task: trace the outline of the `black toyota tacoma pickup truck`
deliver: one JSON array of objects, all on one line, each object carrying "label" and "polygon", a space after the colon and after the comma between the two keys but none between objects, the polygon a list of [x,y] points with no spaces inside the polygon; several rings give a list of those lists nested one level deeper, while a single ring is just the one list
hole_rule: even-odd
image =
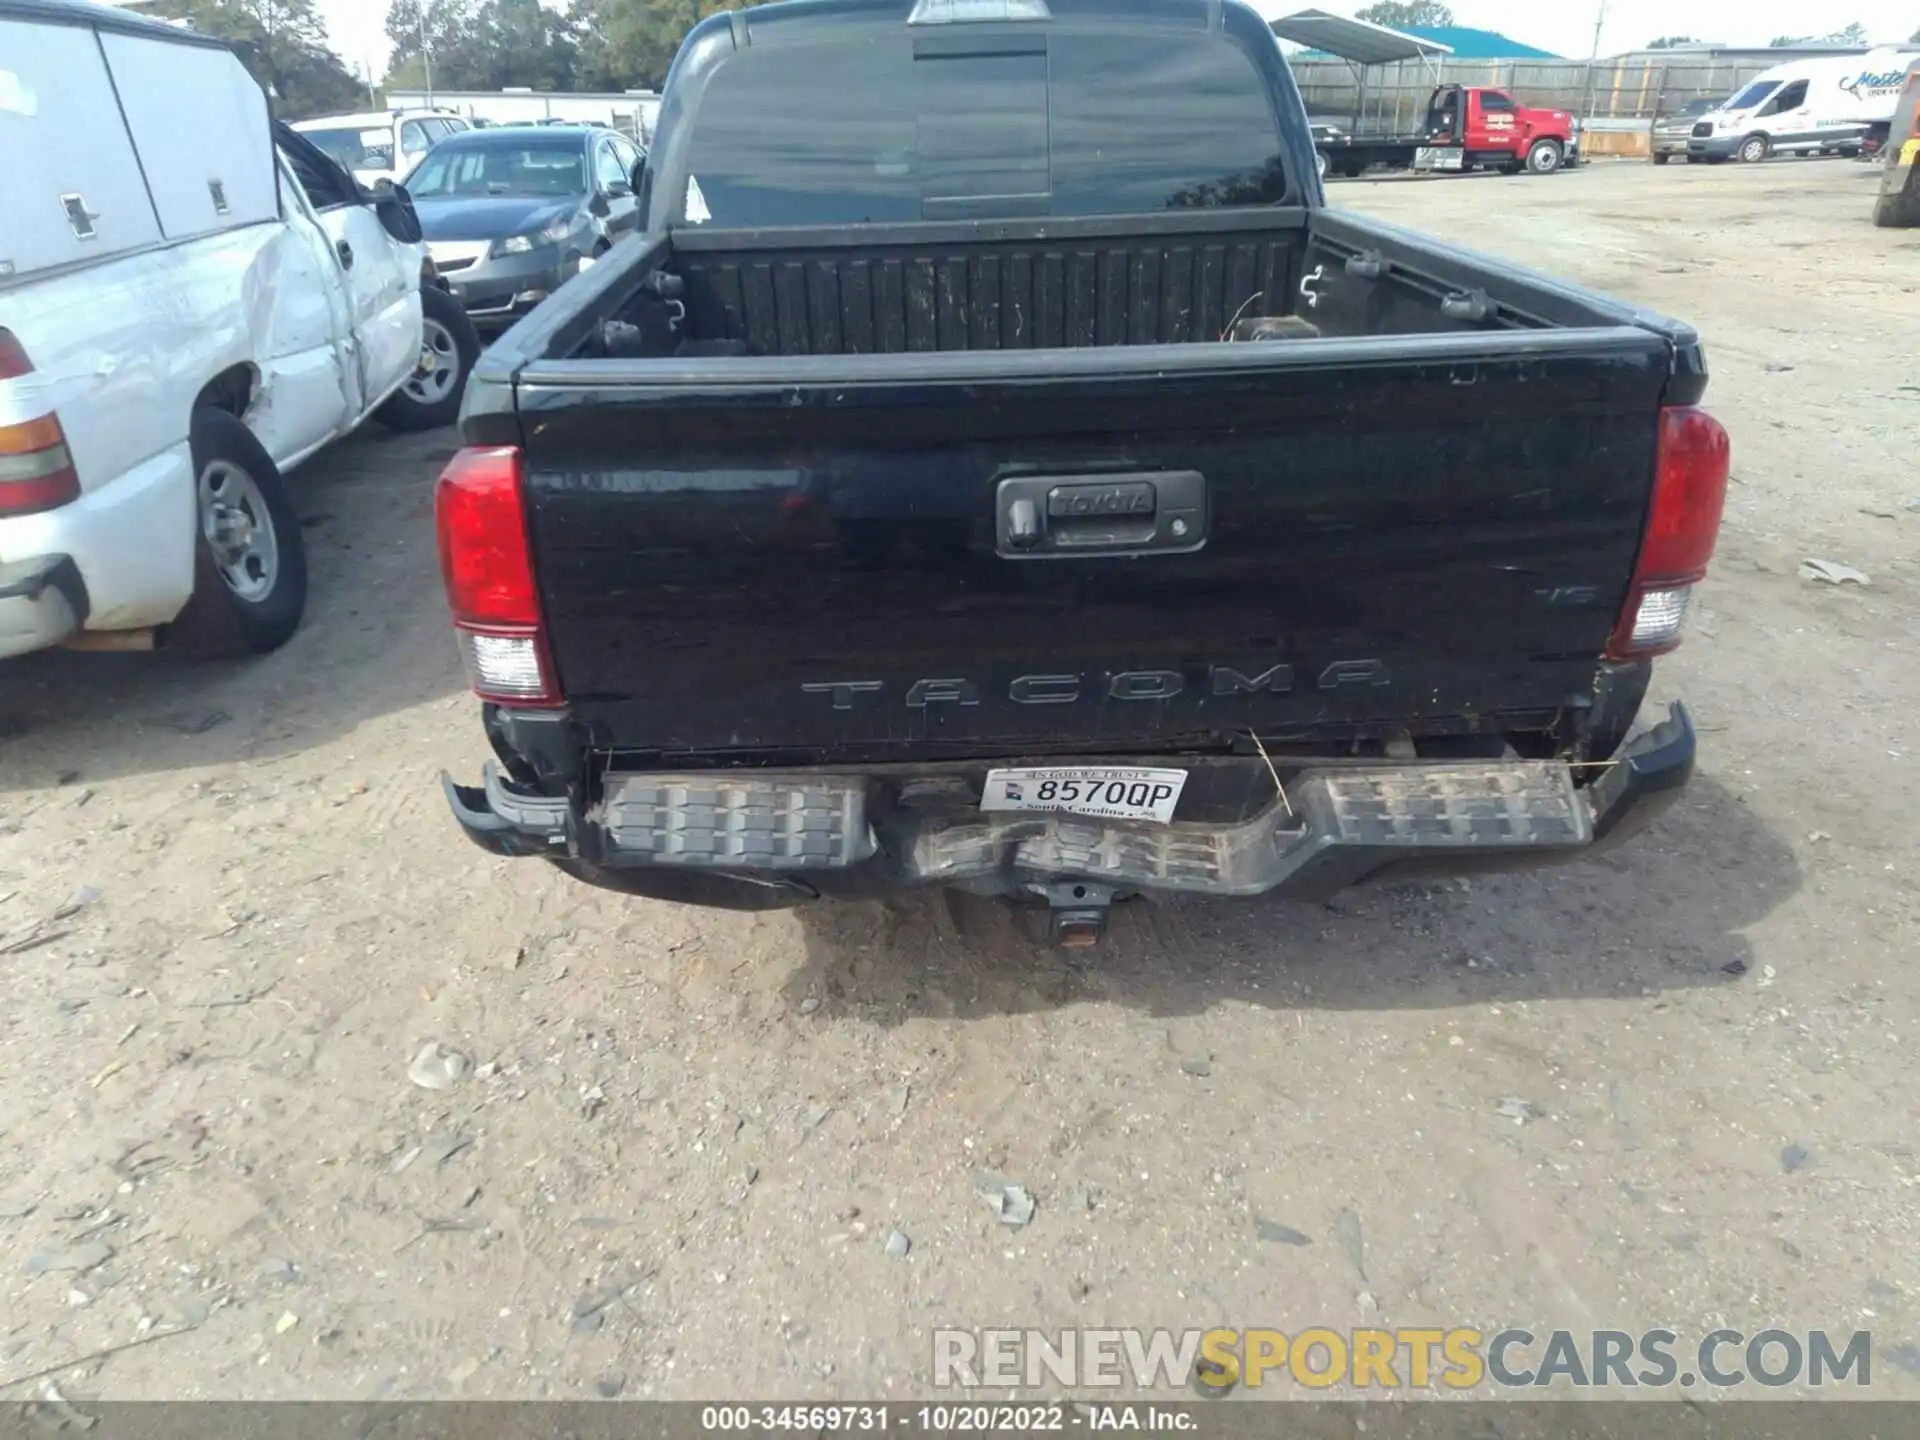
[{"label": "black toyota tacoma pickup truck", "polygon": [[1090,944],[1115,901],[1145,895],[1319,894],[1387,870],[1480,868],[1573,857],[1639,827],[1687,782],[1696,742],[1682,706],[1635,733],[1653,655],[1672,648],[1715,541],[1729,464],[1726,434],[1702,409],[1703,349],[1688,326],[1324,205],[1307,116],[1273,34],[1236,0],[799,0],[703,21],[674,62],[642,191],[648,224],[493,345],[472,374],[459,453],[437,487],[437,521],[448,593],[495,757],[479,786],[445,785],[460,827],[493,854],[543,857],[583,880],[643,895],[751,909],[933,885],[1049,906],[1057,939]]}]

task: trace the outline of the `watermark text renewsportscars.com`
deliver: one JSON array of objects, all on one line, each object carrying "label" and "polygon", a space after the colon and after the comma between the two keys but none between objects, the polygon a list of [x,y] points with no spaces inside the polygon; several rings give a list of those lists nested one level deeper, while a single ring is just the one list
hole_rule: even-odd
[{"label": "watermark text renewsportscars.com", "polygon": [[1689,1388],[1868,1387],[1872,1377],[1871,1332],[1717,1329],[1692,1340],[1664,1328],[1641,1332],[1447,1328],[1350,1329],[1311,1327],[1290,1333],[1275,1329],[1143,1330],[940,1329],[933,1333],[933,1384],[936,1390],[1101,1389],[1258,1389],[1290,1385],[1312,1390],[1495,1390]]}]

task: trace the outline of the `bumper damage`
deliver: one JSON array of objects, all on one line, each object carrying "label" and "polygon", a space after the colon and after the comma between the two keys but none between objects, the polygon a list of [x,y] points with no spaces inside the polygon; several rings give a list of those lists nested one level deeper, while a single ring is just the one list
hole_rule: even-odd
[{"label": "bumper damage", "polygon": [[487,258],[446,275],[452,292],[476,326],[506,326],[532,310],[571,277],[573,268],[556,247],[544,246],[531,252]]},{"label": "bumper damage", "polygon": [[0,562],[0,658],[28,653],[60,643],[85,625],[90,609],[88,592],[74,560],[68,555],[49,555],[13,562]]},{"label": "bumper damage", "polygon": [[1585,786],[1562,761],[1412,762],[1303,769],[1254,814],[1232,823],[1135,823],[1059,814],[984,814],[967,795],[919,797],[869,776],[772,771],[610,775],[591,808],[518,788],[490,763],[478,788],[442,780],[454,816],[473,843],[499,856],[543,856],[591,884],[661,898],[738,908],[771,908],[826,894],[869,895],[903,887],[940,886],[1049,899],[1173,892],[1229,897],[1275,894],[1316,898],[1385,872],[1459,873],[1569,860],[1641,829],[1677,797],[1692,773],[1696,736],[1684,706],[1675,703],[1666,719],[1628,744]]}]

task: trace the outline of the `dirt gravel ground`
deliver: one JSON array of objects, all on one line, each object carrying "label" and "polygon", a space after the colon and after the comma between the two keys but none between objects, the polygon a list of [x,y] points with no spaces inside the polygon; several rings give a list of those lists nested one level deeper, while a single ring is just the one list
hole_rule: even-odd
[{"label": "dirt gravel ground", "polygon": [[[1662,665],[1655,698],[1686,696],[1704,733],[1701,775],[1661,830],[1602,860],[1530,876],[1357,892],[1334,904],[1170,905],[1125,912],[1104,951],[1075,960],[959,932],[938,897],[752,918],[625,900],[468,847],[445,814],[436,772],[476,773],[485,749],[441,615],[429,486],[454,437],[360,436],[298,477],[316,583],[306,627],[282,653],[243,665],[56,653],[0,666],[0,945],[42,919],[44,943],[6,954],[0,1134],[0,1381],[184,1324],[197,1328],[57,1375],[69,1397],[909,1396],[927,1392],[934,1326],[1411,1325],[1872,1330],[1876,1394],[1920,1395],[1917,850],[1920,235],[1870,227],[1873,170],[1837,161],[1746,168],[1598,166],[1560,177],[1339,184],[1335,200],[1687,317],[1708,339],[1713,404],[1736,436],[1736,476],[1718,560],[1685,650]],[[1023,1182],[1039,1205],[1026,1229],[1002,1227],[972,1189],[983,1169]],[[409,1083],[409,1062],[429,1042],[458,1049],[478,1068],[446,1092]],[[1857,566],[1872,587],[1815,585],[1796,572],[1807,556]]]}]

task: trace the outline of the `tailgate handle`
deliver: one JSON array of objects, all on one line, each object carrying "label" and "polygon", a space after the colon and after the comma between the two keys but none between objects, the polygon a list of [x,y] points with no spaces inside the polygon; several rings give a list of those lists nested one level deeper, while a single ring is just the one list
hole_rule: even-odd
[{"label": "tailgate handle", "polygon": [[1155,471],[1109,475],[1003,477],[996,486],[996,540],[999,553],[1008,558],[1060,558],[1103,554],[1182,553],[1198,550],[1205,543],[1208,515],[1205,477],[1194,471]]}]

